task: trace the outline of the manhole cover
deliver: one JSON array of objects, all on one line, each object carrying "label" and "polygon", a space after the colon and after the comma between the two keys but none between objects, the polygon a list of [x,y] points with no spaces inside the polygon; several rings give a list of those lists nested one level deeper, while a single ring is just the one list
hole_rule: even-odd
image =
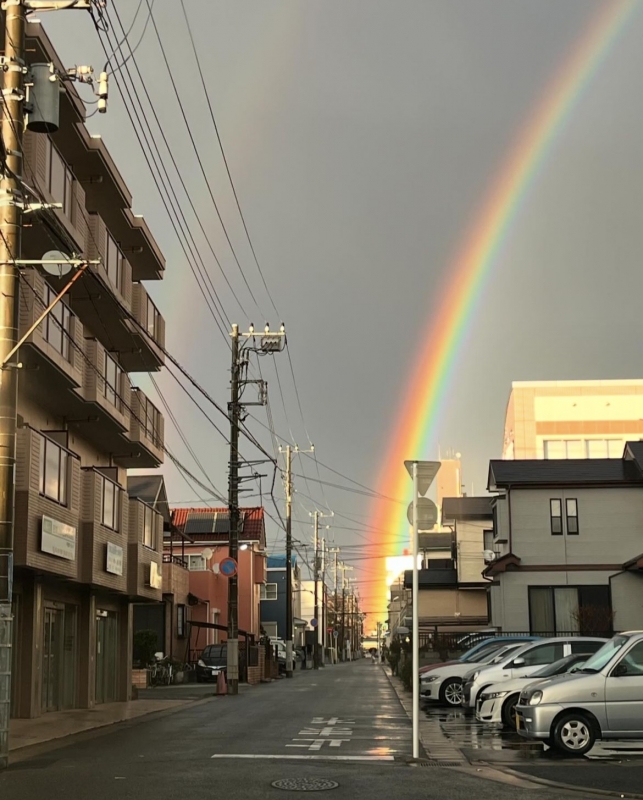
[{"label": "manhole cover", "polygon": [[275,788],[292,791],[323,791],[337,788],[340,785],[334,781],[326,779],[308,778],[295,778],[291,779],[283,779],[275,781],[271,784]]}]

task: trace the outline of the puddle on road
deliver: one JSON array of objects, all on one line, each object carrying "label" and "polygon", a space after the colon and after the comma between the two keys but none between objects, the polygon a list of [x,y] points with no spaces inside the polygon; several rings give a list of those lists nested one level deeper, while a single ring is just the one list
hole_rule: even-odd
[{"label": "puddle on road", "polygon": [[[569,762],[570,757],[556,751],[539,742],[524,739],[514,732],[481,723],[476,720],[474,715],[463,710],[429,707],[424,709],[428,719],[438,721],[443,732],[456,746],[464,750],[474,751],[476,759],[484,760],[484,751],[489,751],[489,760],[497,760],[498,756],[504,754],[508,760],[524,761]],[[605,761],[639,760],[643,755],[643,745],[629,747],[627,743],[598,743],[596,747],[586,756],[586,760]]]}]

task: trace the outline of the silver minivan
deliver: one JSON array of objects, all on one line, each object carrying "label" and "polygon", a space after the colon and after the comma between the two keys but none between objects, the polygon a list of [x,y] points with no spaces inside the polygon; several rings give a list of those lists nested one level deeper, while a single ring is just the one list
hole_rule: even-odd
[{"label": "silver minivan", "polygon": [[580,671],[533,683],[522,691],[516,710],[516,724],[518,732],[523,737],[543,740],[560,751],[579,756],[589,751],[597,739],[620,739],[643,738],[643,631],[617,634],[587,660]]}]

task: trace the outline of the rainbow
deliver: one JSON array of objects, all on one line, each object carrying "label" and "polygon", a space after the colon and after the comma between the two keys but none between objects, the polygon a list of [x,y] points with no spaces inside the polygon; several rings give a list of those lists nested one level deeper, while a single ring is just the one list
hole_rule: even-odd
[{"label": "rainbow", "polygon": [[[403,463],[405,459],[429,458],[436,448],[436,436],[463,346],[486,282],[511,229],[554,144],[581,97],[638,5],[638,0],[609,0],[601,3],[572,50],[531,112],[506,160],[497,174],[447,272],[449,279],[437,303],[410,381],[406,388],[384,460],[384,468],[378,484],[381,494],[397,498],[410,497],[411,484]],[[380,557],[373,560],[381,580],[367,582],[361,591],[363,609],[384,619],[388,600],[387,593],[385,555],[399,555],[408,540],[407,506],[377,498],[373,501],[370,528],[388,531],[387,540],[398,540],[394,553],[388,545],[382,545]]]}]

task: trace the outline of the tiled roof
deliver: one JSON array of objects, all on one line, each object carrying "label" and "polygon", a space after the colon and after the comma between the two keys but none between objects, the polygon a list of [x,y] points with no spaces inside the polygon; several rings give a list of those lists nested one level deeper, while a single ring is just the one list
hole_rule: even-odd
[{"label": "tiled roof", "polygon": [[[251,541],[263,541],[265,537],[264,509],[260,507],[241,508],[240,512],[243,519],[243,525],[240,538]],[[184,531],[188,518],[193,519],[202,516],[206,518],[215,515],[228,515],[228,508],[186,508],[174,509],[172,513],[172,523],[179,531]],[[228,541],[229,537],[228,532],[191,533],[192,538],[199,541]]]},{"label": "tiled roof", "polygon": [[516,485],[543,485],[566,484],[578,485],[587,484],[603,485],[608,484],[643,484],[643,476],[635,461],[629,461],[621,459],[588,459],[502,460],[491,460],[489,469],[488,488],[492,492],[495,488]]},{"label": "tiled roof", "polygon": [[442,502],[442,522],[449,520],[477,520],[492,519],[492,505],[493,497],[490,496],[486,497],[466,497],[444,498]]}]

